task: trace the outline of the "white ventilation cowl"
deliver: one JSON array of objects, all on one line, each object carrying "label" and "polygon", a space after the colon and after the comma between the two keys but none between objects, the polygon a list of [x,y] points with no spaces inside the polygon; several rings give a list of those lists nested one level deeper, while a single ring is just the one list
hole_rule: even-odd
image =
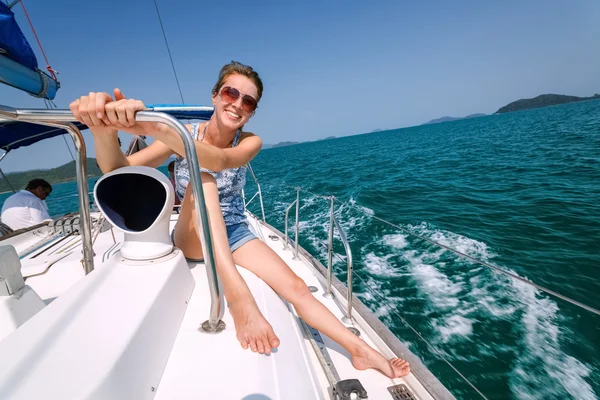
[{"label": "white ventilation cowl", "polygon": [[97,181],[94,190],[94,196],[96,204],[108,221],[117,229],[123,232],[125,237],[121,250],[121,254],[124,258],[134,260],[149,260],[158,258],[168,254],[174,250],[169,234],[169,223],[174,203],[174,191],[170,180],[161,172],[153,168],[137,166],[120,168],[104,175]]}]

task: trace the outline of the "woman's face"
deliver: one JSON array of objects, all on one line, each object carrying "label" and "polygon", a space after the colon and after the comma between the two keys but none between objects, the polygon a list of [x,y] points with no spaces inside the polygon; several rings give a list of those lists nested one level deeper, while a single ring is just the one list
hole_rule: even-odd
[{"label": "woman's face", "polygon": [[[217,94],[213,96],[212,100],[215,107],[215,117],[219,119],[220,125],[226,127],[236,130],[245,124],[254,113],[248,110],[248,103],[253,99],[243,98],[250,95],[255,101],[258,97],[258,93],[256,85],[246,76],[234,74],[227,77]],[[231,95],[227,96],[222,91],[227,88],[236,89],[240,96],[232,102],[227,102],[231,100]],[[234,90],[229,90],[229,94],[237,92]]]}]

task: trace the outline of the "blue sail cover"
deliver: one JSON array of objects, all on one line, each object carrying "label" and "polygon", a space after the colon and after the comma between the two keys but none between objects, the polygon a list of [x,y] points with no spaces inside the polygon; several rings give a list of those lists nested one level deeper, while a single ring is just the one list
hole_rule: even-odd
[{"label": "blue sail cover", "polygon": [[17,24],[13,13],[4,3],[0,2],[0,83],[4,83],[26,92],[34,96],[53,100],[60,85],[57,80],[52,77],[38,68],[38,64],[34,53],[22,32]]},{"label": "blue sail cover", "polygon": [[5,3],[0,2],[0,48],[0,52],[9,58],[30,69],[36,71],[38,67],[37,60],[33,51],[18,25],[12,12]]},{"label": "blue sail cover", "polygon": [[[64,129],[22,122],[2,121],[0,123],[0,149],[6,152],[25,146],[31,145],[39,141],[64,134],[69,134]],[[74,123],[80,130],[87,129],[86,125],[79,123]]]}]

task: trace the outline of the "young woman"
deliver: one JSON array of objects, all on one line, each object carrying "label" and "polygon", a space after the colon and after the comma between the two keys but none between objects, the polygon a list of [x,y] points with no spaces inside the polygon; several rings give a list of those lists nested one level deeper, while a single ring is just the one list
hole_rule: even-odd
[{"label": "young woman", "polygon": [[[241,192],[245,183],[246,166],[260,151],[262,144],[260,137],[241,129],[255,113],[263,91],[262,81],[251,67],[233,61],[221,69],[218,80],[212,91],[213,115],[208,122],[186,126],[194,138],[201,167],[202,181],[215,253],[216,266],[235,325],[238,340],[244,349],[250,348],[254,352],[268,354],[281,343],[270,325],[263,316],[245,282],[237,270],[235,264],[250,270],[294,306],[300,316],[310,325],[339,343],[351,354],[353,366],[360,370],[374,368],[391,378],[407,375],[410,370],[408,363],[398,358],[388,360],[361,339],[353,334],[324,306],[312,295],[306,285],[273,250],[257,238],[248,228]],[[174,243],[181,249],[187,258],[203,259],[200,243],[192,190],[187,190],[189,175],[183,144],[177,133],[162,123],[135,123],[135,112],[146,108],[140,100],[126,99],[118,89],[114,89],[114,100],[106,93],[91,93],[72,102],[70,108],[78,120],[88,125],[93,135],[98,163],[104,173],[128,165],[158,167],[174,154],[178,155],[175,168],[177,194],[182,200],[181,212],[173,234]],[[151,136],[156,139],[149,147],[128,157],[124,156],[118,144],[117,134],[118,130],[134,134]]]}]

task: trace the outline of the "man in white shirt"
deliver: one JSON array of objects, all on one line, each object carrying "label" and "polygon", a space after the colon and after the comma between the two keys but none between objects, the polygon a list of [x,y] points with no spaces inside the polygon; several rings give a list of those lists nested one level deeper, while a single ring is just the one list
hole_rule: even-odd
[{"label": "man in white shirt", "polygon": [[50,219],[47,206],[45,200],[52,191],[51,185],[46,181],[42,179],[33,179],[27,185],[26,189],[18,192],[7,198],[2,207],[0,220],[14,230],[29,227]]}]

